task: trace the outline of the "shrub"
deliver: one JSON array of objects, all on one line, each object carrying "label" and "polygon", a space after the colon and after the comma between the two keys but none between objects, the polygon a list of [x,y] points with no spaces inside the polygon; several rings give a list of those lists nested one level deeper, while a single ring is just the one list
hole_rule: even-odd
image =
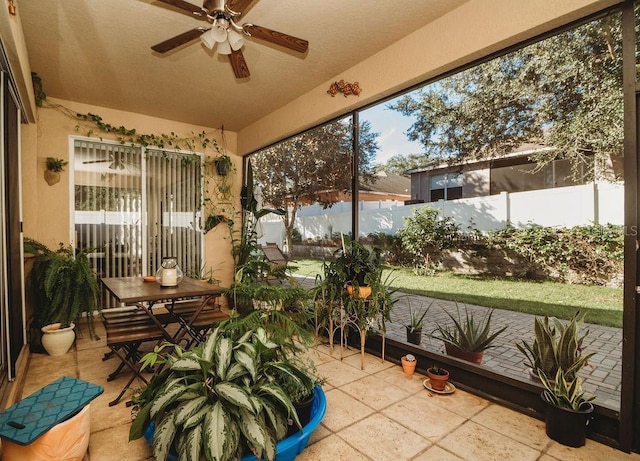
[{"label": "shrub", "polygon": [[579,283],[604,285],[615,275],[621,271],[623,262],[623,227],[618,225],[601,225],[578,226],[570,228],[555,228],[536,225],[523,229],[508,228],[489,234],[488,243],[494,247],[510,250],[543,268],[548,272],[556,273],[565,281],[572,277]]},{"label": "shrub", "polygon": [[382,256],[385,262],[397,264],[407,263],[411,261],[412,257],[403,246],[400,236],[387,234],[383,232],[379,232],[375,233],[371,233],[362,239],[363,242],[381,249],[382,251]]},{"label": "shrub", "polygon": [[404,248],[412,254],[415,259],[416,267],[422,266],[426,270],[433,268],[432,255],[436,256],[444,250],[453,246],[457,242],[460,231],[460,227],[450,217],[440,217],[438,210],[428,207],[415,209],[411,217],[405,217],[406,228],[400,229],[399,234]]}]

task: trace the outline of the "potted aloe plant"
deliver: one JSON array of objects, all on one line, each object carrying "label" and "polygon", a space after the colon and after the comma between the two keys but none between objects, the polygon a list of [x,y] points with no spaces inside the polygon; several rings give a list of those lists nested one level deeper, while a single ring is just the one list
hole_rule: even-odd
[{"label": "potted aloe plant", "polygon": [[414,310],[409,300],[408,302],[409,308],[409,323],[401,319],[401,323],[406,327],[407,342],[418,345],[421,343],[423,326],[424,326],[424,318],[429,310],[433,302],[425,309],[418,309]]},{"label": "potted aloe plant", "polygon": [[445,345],[445,350],[448,355],[478,364],[482,362],[483,354],[486,349],[492,347],[492,343],[498,335],[502,333],[507,327],[503,327],[495,331],[491,332],[491,318],[493,313],[493,309],[488,310],[481,320],[476,320],[474,313],[465,307],[465,313],[464,318],[460,315],[460,311],[456,303],[457,314],[455,317],[450,313],[445,311],[453,323],[446,325],[442,325],[438,324],[434,332],[438,332],[439,336],[433,336],[443,341]]}]

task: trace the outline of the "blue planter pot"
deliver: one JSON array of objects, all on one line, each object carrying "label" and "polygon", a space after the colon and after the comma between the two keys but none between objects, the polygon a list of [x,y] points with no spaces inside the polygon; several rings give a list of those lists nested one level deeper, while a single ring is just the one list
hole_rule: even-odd
[{"label": "blue planter pot", "polygon": [[[293,461],[297,455],[305,449],[312,433],[319,425],[325,415],[327,403],[325,394],[320,386],[316,386],[314,390],[314,398],[311,410],[311,419],[300,431],[278,442],[276,449],[276,461]],[[145,433],[144,436],[148,443],[152,445],[154,430],[154,423],[152,422]],[[258,459],[252,454],[245,454],[240,461],[258,461]],[[178,457],[176,453],[172,451],[167,458],[168,461],[177,461]]]}]

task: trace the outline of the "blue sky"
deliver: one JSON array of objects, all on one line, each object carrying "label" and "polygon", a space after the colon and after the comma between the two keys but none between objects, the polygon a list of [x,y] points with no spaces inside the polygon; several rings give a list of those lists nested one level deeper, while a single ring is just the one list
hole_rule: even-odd
[{"label": "blue sky", "polygon": [[388,102],[378,105],[364,111],[360,115],[360,120],[370,122],[372,131],[381,134],[378,138],[378,142],[380,149],[377,153],[375,164],[385,163],[391,157],[398,154],[405,155],[413,153],[419,153],[423,151],[421,144],[417,142],[413,142],[408,140],[405,134],[408,130],[416,118],[404,116],[398,112],[387,108],[394,100]]}]

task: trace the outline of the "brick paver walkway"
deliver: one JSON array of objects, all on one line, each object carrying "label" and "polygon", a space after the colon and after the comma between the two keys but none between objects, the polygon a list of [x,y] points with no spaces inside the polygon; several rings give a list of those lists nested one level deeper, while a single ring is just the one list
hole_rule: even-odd
[{"label": "brick paver walkway", "polygon": [[[596,395],[598,404],[619,411],[620,405],[622,340],[622,329],[591,324],[584,324],[582,331],[590,330],[583,346],[587,352],[596,352],[580,375],[584,378],[583,387],[585,391]],[[533,338],[534,315],[496,309],[492,317],[492,330],[507,326],[506,330],[495,339],[493,347],[485,351],[482,366],[516,379],[528,380],[528,371],[524,363],[524,357],[516,347],[516,343],[524,339],[530,343]],[[428,351],[444,353],[444,347],[442,341],[430,337],[437,323],[446,324],[451,321],[444,311],[447,310],[455,316],[456,306],[454,302],[435,299],[423,296],[401,294],[391,315],[392,322],[387,325],[387,336],[397,341],[406,342],[406,331],[400,320],[408,321],[410,304],[414,309],[428,306],[433,303],[425,318],[421,347]],[[481,317],[487,312],[488,308],[474,305],[465,305],[468,309]],[[307,286],[313,286],[313,279],[297,278]],[[464,305],[460,304],[460,309],[464,316]]]},{"label": "brick paver walkway", "polygon": [[[584,348],[586,352],[596,352],[580,375],[584,378],[583,388],[587,393],[595,393],[599,405],[619,410],[620,404],[622,337],[622,329],[591,324],[584,324],[581,332],[589,330],[589,334],[585,339]],[[496,309],[492,316],[492,331],[507,325],[506,330],[495,339],[493,347],[485,351],[482,365],[495,371],[517,379],[528,380],[528,371],[524,363],[524,355],[516,348],[516,343],[525,340],[530,343],[533,338],[534,315]],[[391,315],[392,321],[387,327],[388,337],[401,341],[406,341],[406,331],[400,320],[409,321],[409,302],[412,307],[427,306],[434,302],[426,316],[421,347],[431,351],[444,352],[443,342],[430,337],[437,323],[446,324],[451,322],[444,310],[456,315],[456,306],[454,302],[413,295],[402,295],[398,300]],[[466,305],[468,309],[476,314],[476,318],[481,318],[489,310],[485,307]],[[462,315],[464,315],[464,305],[460,305]]]}]

